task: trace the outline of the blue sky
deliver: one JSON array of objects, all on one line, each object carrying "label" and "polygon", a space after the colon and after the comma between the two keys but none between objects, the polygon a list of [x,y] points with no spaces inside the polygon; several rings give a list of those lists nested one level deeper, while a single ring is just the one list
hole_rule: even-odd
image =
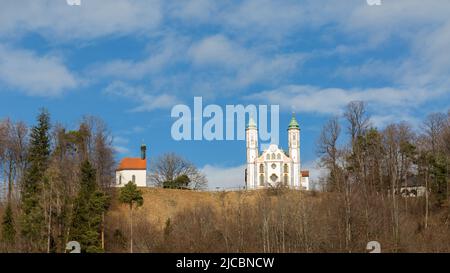
[{"label": "blue sky", "polygon": [[83,115],[96,115],[105,120],[114,136],[118,159],[125,156],[137,156],[142,139],[147,143],[151,159],[165,152],[175,152],[189,159],[206,172],[212,186],[242,186],[245,157],[245,141],[173,141],[169,132],[174,121],[170,116],[170,110],[177,103],[192,105],[194,96],[203,96],[203,104],[280,104],[280,146],[286,147],[286,127],[294,110],[302,128],[302,160],[305,168],[310,168],[317,175],[315,143],[324,122],[334,115],[339,115],[350,100],[366,100],[375,126],[381,128],[390,122],[405,120],[418,129],[420,120],[430,112],[447,110],[450,106],[450,16],[450,2],[446,0],[384,0],[381,6],[368,6],[365,0],[332,1],[328,0],[294,1],[271,1],[267,0],[225,1],[190,0],[181,1],[135,0],[82,0],[81,6],[68,6],[65,0],[20,0],[2,2],[0,13],[0,116],[33,123],[38,109],[44,107],[50,109],[53,119],[73,128]]}]

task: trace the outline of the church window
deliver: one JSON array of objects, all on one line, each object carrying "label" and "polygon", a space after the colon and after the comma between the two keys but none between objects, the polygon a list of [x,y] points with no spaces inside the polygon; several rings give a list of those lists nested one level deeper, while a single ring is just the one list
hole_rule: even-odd
[{"label": "church window", "polygon": [[123,184],[122,183],[122,177],[123,176],[119,175],[119,185]]},{"label": "church window", "polygon": [[272,153],[272,159],[275,159],[276,158],[275,153]]},{"label": "church window", "polygon": [[288,173],[289,171],[288,165],[286,164],[284,164],[284,173]]},{"label": "church window", "polygon": [[271,165],[272,169],[275,169],[277,165],[274,163]]},{"label": "church window", "polygon": [[260,186],[264,186],[264,176],[262,173],[260,176],[260,184],[259,182]]},{"label": "church window", "polygon": [[270,160],[270,154],[267,154],[266,159],[269,160]]},{"label": "church window", "polygon": [[132,175],[132,182],[135,183],[136,182],[136,178],[135,175]]},{"label": "church window", "polygon": [[288,185],[289,179],[287,174],[285,174],[284,177],[284,184],[287,185]]},{"label": "church window", "polygon": [[278,178],[279,177],[275,174],[272,174],[270,177],[270,179],[273,181],[271,182],[276,182]]},{"label": "church window", "polygon": [[281,154],[279,154],[281,153],[277,154],[277,159],[279,159],[280,161],[281,157]]},{"label": "church window", "polygon": [[260,164],[260,173],[264,173],[264,165],[262,164]]}]

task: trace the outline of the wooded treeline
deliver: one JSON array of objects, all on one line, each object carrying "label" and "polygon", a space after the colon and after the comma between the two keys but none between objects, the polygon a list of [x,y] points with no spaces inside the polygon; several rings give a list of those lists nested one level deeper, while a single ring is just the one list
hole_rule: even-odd
[{"label": "wooded treeline", "polygon": [[[377,210],[384,207],[388,209],[385,220],[389,223],[392,250],[401,250],[409,241],[404,239],[405,233],[414,225],[418,237],[431,232],[447,243],[447,252],[450,233],[450,187],[450,113],[430,113],[415,130],[406,122],[388,124],[382,131],[373,127],[364,102],[356,101],[348,104],[343,117],[334,117],[325,125],[318,141],[318,152],[321,159],[321,165],[328,170],[329,175],[322,180],[322,185],[325,191],[338,193],[338,201],[344,208],[343,212],[345,239],[345,248],[351,251],[354,238],[359,236],[358,229],[368,241],[376,233],[371,224],[375,221],[380,221]],[[363,215],[366,224],[355,226],[354,219],[355,210]],[[350,137],[348,143],[339,144],[344,133]],[[341,119],[346,126],[341,129]],[[430,219],[433,214],[433,224]],[[422,195],[419,189],[423,189]]]},{"label": "wooded treeline", "polygon": [[103,223],[104,215],[109,203],[109,189],[114,180],[114,161],[110,135],[105,124],[100,119],[93,117],[83,117],[76,130],[70,130],[59,124],[51,124],[50,115],[46,110],[42,110],[38,116],[36,125],[30,128],[23,123],[7,119],[0,121],[0,169],[3,180],[2,197],[3,208],[1,229],[0,252],[64,252],[67,241],[74,240],[81,242],[86,251],[94,252],[103,251]]},{"label": "wooded treeline", "polygon": [[[200,203],[192,204],[166,220],[164,227],[158,226],[131,204],[129,211],[114,218],[104,214],[114,197],[108,186],[113,181],[114,165],[110,137],[103,123],[93,118],[83,118],[77,130],[71,131],[60,125],[50,126],[49,115],[44,110],[39,116],[37,124],[29,130],[24,124],[4,120],[0,127],[0,141],[1,169],[6,184],[5,198],[2,202],[1,251],[63,252],[67,241],[78,240],[85,251],[129,252],[131,247],[134,252],[365,252],[368,241],[380,241],[383,252],[450,252],[450,113],[432,113],[414,128],[406,122],[390,124],[381,129],[375,128],[363,102],[350,102],[342,116],[334,117],[325,124],[317,142],[317,150],[321,165],[328,173],[319,182],[321,192],[292,191],[281,187],[267,190],[214,193],[221,204],[217,206]],[[230,194],[238,194],[238,199],[229,199]],[[138,215],[131,222],[128,215]],[[171,181],[176,175],[170,177],[161,181]]]}]

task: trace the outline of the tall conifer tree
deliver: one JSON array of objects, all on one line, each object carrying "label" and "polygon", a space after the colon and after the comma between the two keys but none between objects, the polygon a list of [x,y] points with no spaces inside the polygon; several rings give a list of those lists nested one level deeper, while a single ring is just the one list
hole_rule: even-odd
[{"label": "tall conifer tree", "polygon": [[45,246],[45,232],[44,211],[42,207],[41,200],[42,187],[44,183],[45,173],[48,166],[50,154],[50,140],[49,136],[50,122],[50,115],[44,108],[38,116],[38,124],[32,128],[30,139],[30,146],[28,158],[27,157],[28,165],[25,174],[22,187],[22,194],[21,207],[22,211],[21,220],[21,232],[25,241],[26,245],[28,251],[41,251]]},{"label": "tall conifer tree", "polygon": [[102,252],[100,231],[101,232],[102,217],[103,213],[107,210],[110,198],[101,191],[97,189],[96,176],[95,170],[88,160],[84,160],[81,165],[81,172],[80,187],[78,195],[75,201],[70,239],[80,243],[83,252]]}]

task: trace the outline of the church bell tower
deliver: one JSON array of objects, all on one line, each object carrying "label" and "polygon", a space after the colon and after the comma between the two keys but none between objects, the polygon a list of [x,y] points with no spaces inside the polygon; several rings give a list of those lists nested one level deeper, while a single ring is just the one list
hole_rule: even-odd
[{"label": "church bell tower", "polygon": [[246,182],[246,188],[249,189],[256,188],[256,160],[258,157],[258,131],[256,123],[251,115],[246,130],[246,137],[247,159]]},{"label": "church bell tower", "polygon": [[299,124],[296,119],[294,113],[288,127],[288,143],[289,155],[293,162],[291,170],[291,186],[299,189],[301,185],[300,180],[301,179],[300,174],[300,163],[301,165],[300,156],[300,128]]}]

